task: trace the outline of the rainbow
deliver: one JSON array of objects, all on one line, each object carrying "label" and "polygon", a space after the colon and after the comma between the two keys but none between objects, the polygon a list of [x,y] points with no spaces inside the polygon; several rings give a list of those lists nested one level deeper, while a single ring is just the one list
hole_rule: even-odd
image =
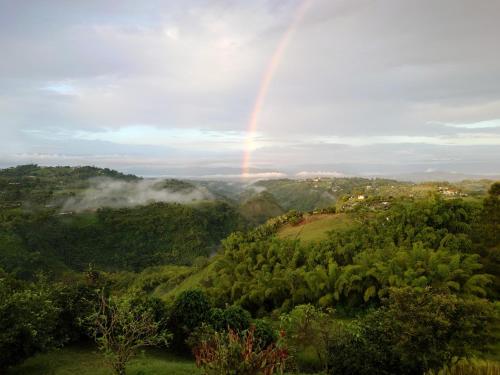
[{"label": "rainbow", "polygon": [[313,0],[302,0],[298,8],[290,25],[281,38],[269,62],[260,82],[259,88],[250,117],[247,128],[246,134],[242,167],[242,177],[248,177],[250,168],[251,154],[255,147],[254,140],[261,111],[271,83],[279,65],[284,55],[286,49],[293,35],[301,22],[308,7]]}]

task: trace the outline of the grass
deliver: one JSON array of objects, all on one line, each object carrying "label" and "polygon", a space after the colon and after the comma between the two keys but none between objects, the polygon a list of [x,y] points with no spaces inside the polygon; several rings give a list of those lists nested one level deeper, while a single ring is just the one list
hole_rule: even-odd
[{"label": "grass", "polygon": [[[29,359],[22,364],[8,370],[6,375],[113,375],[113,371],[107,367],[101,354],[97,352],[95,348],[91,346],[71,346],[47,353],[37,355]],[[131,360],[126,370],[128,375],[202,375],[202,371],[196,367],[194,361],[157,350],[140,354]],[[296,375],[305,375],[303,374],[293,374]]]},{"label": "grass", "polygon": [[[67,347],[47,353],[37,355],[29,359],[22,364],[8,370],[5,375],[113,375],[112,371],[106,366],[102,355],[91,345],[80,345]],[[152,350],[140,354],[131,360],[127,368],[127,375],[201,375],[202,371],[197,368],[193,360],[177,356],[158,350]],[[470,361],[460,361],[457,365],[442,370],[436,373],[431,372],[426,375],[500,375],[500,362],[479,359]]]},{"label": "grass", "polygon": [[[97,352],[94,348],[87,346],[73,346],[43,354],[37,355],[29,359],[21,365],[7,371],[7,375],[72,375],[76,374],[81,375],[112,375],[113,373],[104,363],[102,355]],[[159,351],[151,351],[149,352],[140,354],[131,361],[127,367],[127,375],[162,375],[166,374],[179,375],[201,375],[201,371],[197,369],[193,361],[187,359],[181,358]]]},{"label": "grass", "polygon": [[450,367],[446,367],[441,370],[437,372],[430,371],[425,375],[500,375],[500,363],[498,362],[486,360],[471,360],[467,361],[463,360],[458,363]]},{"label": "grass", "polygon": [[320,241],[326,239],[329,231],[335,230],[342,231],[352,226],[354,222],[350,216],[346,214],[315,214],[313,215],[306,215],[303,222],[297,225],[287,225],[278,232],[278,237],[285,239],[299,239],[302,241],[307,242]]},{"label": "grass", "polygon": [[156,288],[153,295],[166,301],[174,299],[176,295],[185,290],[200,288],[204,279],[213,271],[216,262],[214,261],[216,257],[214,257],[210,263],[202,269],[194,273],[186,278],[179,284],[173,288],[165,288],[165,285],[161,285]]}]

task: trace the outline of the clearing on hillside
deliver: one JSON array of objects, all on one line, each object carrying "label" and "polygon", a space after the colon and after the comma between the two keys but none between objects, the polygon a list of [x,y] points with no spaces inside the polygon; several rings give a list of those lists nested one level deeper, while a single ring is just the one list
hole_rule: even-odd
[{"label": "clearing on hillside", "polygon": [[306,242],[318,241],[326,239],[329,231],[335,230],[339,230],[339,231],[347,229],[354,224],[353,218],[349,215],[342,213],[340,214],[319,214],[305,215],[303,221],[297,225],[287,225],[278,232],[278,237],[284,239],[299,239]]}]

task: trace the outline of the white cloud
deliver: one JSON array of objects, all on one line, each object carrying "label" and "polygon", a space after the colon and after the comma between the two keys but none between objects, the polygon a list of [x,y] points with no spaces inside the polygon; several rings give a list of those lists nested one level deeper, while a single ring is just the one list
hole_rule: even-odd
[{"label": "white cloud", "polygon": [[464,129],[481,129],[500,128],[500,119],[491,119],[493,120],[488,120],[470,123],[454,123],[438,122],[432,121],[428,123],[430,124],[441,125],[453,128]]},{"label": "white cloud", "polygon": [[[161,2],[128,0],[71,2],[51,0],[42,2],[3,2],[0,6],[0,42],[5,59],[0,59],[0,136],[1,163],[24,161],[14,155],[59,155],[62,161],[74,158],[110,165],[108,147],[118,147],[122,160],[134,160],[133,165],[160,160],[158,148],[170,149],[169,160],[177,160],[177,166],[210,163],[227,155],[225,163],[238,170],[245,146],[246,128],[259,85],[273,52],[294,16],[299,0],[260,0],[244,2],[210,1]],[[314,0],[282,56],[259,118],[258,134],[252,141],[252,166],[276,171],[294,164],[298,170],[330,170],[301,168],[317,158],[323,162],[370,163],[373,159],[391,165],[401,160],[393,155],[405,155],[405,163],[446,158],[451,146],[464,147],[456,154],[472,160],[480,153],[482,162],[494,171],[500,143],[500,52],[498,45],[500,2],[493,0],[472,1],[456,0],[405,2],[389,0],[383,4],[368,1]],[[377,155],[366,156],[374,148]],[[135,153],[127,154],[127,145]]]},{"label": "white cloud", "polygon": [[207,179],[243,179],[249,181],[266,180],[271,179],[275,179],[286,178],[288,174],[281,172],[249,172],[251,173],[231,174],[218,174],[204,175],[200,178]]},{"label": "white cloud", "polygon": [[299,178],[303,178],[322,177],[346,177],[346,175],[342,173],[333,171],[301,171],[295,174],[295,176]]}]

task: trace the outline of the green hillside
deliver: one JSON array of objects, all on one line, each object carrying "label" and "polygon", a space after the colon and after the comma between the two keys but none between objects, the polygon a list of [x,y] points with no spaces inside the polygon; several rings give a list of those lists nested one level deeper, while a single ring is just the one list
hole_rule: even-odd
[{"label": "green hillside", "polygon": [[84,192],[89,186],[89,180],[96,178],[107,178],[119,181],[134,182],[141,180],[138,176],[128,175],[112,170],[88,166],[78,167],[43,167],[36,165],[24,165],[5,169],[0,169],[0,209],[15,208],[25,206],[29,206],[30,209],[34,207],[44,207],[48,206],[52,207],[61,206],[69,199],[80,193]]},{"label": "green hillside", "polygon": [[312,211],[316,209],[327,208],[335,204],[340,197],[361,194],[376,195],[393,194],[400,189],[405,193],[415,184],[387,179],[374,179],[354,177],[340,177],[334,178],[318,177],[314,178],[297,180],[287,179],[283,179],[260,181],[255,183],[256,187],[264,188],[275,197],[278,203],[286,210]]},{"label": "green hillside", "polygon": [[341,231],[351,228],[355,223],[353,217],[346,214],[313,214],[305,215],[303,221],[295,225],[291,224],[286,225],[278,231],[277,236],[282,239],[298,239],[304,242],[321,241],[327,239],[329,231]]},{"label": "green hillside", "polygon": [[[438,370],[453,363],[454,359],[474,357],[484,361],[458,365],[464,375],[472,367],[497,369],[499,276],[500,185],[486,181],[452,184],[441,182],[418,184],[355,178],[260,181],[256,186],[215,184],[218,194],[210,191],[215,185],[173,180],[142,179],[92,167],[52,169],[29,166],[0,171],[2,206],[0,214],[0,372],[8,374],[103,374],[112,372],[102,366],[105,357],[119,364],[124,360],[112,354],[132,343],[138,356],[125,358],[127,371],[118,366],[116,374],[197,374],[192,352],[198,362],[216,355],[232,355],[230,369],[240,366],[252,350],[251,358],[267,361],[286,359],[285,373],[322,373],[335,374],[425,374],[428,369]],[[146,337],[156,349],[142,354],[136,349],[147,346]],[[231,199],[218,197],[224,190],[232,191]],[[155,199],[184,199],[182,204]],[[72,196],[75,210],[63,202]],[[294,207],[308,207],[308,211],[287,210]],[[233,372],[218,368],[213,374]],[[245,337],[250,341],[236,343]]]},{"label": "green hillside", "polygon": [[285,211],[279,204],[274,196],[268,192],[265,191],[251,197],[242,203],[239,208],[241,215],[251,223],[256,224],[261,224],[270,218],[282,215]]},{"label": "green hillside", "polygon": [[[190,264],[199,256],[207,257],[215,251],[221,240],[233,231],[245,228],[245,222],[235,206],[226,202],[205,199],[211,195],[206,188],[200,188],[188,182],[173,179],[159,180],[146,180],[112,170],[93,167],[42,167],[35,165],[27,165],[0,170],[0,268],[27,280],[40,271],[55,277],[70,271],[83,271],[91,264],[100,269],[110,271],[130,270],[139,271],[147,267],[168,264]],[[180,200],[186,203],[156,202],[155,200]]]}]

